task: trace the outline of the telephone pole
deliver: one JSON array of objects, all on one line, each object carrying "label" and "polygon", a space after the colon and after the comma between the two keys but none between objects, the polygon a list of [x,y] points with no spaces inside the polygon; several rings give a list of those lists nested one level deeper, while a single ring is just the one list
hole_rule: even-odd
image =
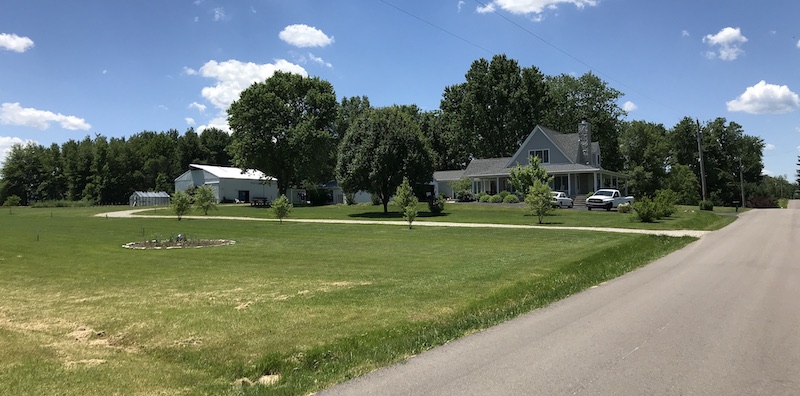
[{"label": "telephone pole", "polygon": [[704,166],[703,155],[703,145],[702,147],[703,133],[700,124],[699,120],[696,120],[697,126],[697,140],[699,153],[700,171],[701,175],[702,195],[702,200],[706,202],[706,195],[707,197],[706,188],[706,182]]}]

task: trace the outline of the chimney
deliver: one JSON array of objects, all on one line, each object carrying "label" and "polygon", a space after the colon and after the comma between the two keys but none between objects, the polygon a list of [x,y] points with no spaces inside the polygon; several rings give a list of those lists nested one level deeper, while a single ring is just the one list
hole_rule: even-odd
[{"label": "chimney", "polygon": [[579,149],[578,163],[586,165],[591,165],[593,162],[592,158],[591,141],[591,127],[589,123],[585,120],[580,122],[578,127]]}]

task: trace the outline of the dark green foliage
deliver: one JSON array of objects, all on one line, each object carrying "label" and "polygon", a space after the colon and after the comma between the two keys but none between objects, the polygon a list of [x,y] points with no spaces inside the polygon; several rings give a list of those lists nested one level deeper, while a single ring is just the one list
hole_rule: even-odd
[{"label": "dark green foliage", "polygon": [[546,87],[543,74],[535,67],[521,67],[516,60],[510,59],[505,55],[495,55],[490,61],[482,58],[473,62],[466,74],[464,83],[446,87],[440,105],[446,150],[438,154],[447,158],[442,164],[453,165],[455,169],[465,167],[470,158],[488,158],[510,156],[517,150],[519,145],[540,121],[542,112],[547,108],[546,97]]},{"label": "dark green foliage", "polygon": [[510,203],[508,204],[515,203],[519,203],[520,201],[518,197],[514,194],[508,194],[503,199],[503,203]]},{"label": "dark green foliage", "polygon": [[441,196],[434,198],[428,202],[428,206],[430,213],[436,215],[440,214],[444,211],[445,205],[445,198]]},{"label": "dark green foliage", "polygon": [[592,126],[592,136],[594,141],[598,141],[601,149],[603,168],[611,170],[622,170],[624,165],[620,151],[619,135],[620,131],[620,120],[625,114],[618,104],[618,99],[624,94],[610,86],[594,74],[590,72],[578,77],[567,74],[546,77],[547,97],[548,105],[543,114],[541,123],[548,127],[564,133],[575,133],[581,121],[585,120]]},{"label": "dark green foliage", "polygon": [[653,222],[659,219],[659,211],[656,203],[647,196],[642,196],[642,198],[638,200],[634,203],[633,207],[636,217],[639,221],[648,223]]},{"label": "dark green foliage", "polygon": [[701,210],[709,211],[713,211],[714,207],[714,203],[708,200],[707,200],[705,201],[700,201],[699,208]]},{"label": "dark green foliage", "polygon": [[664,190],[658,190],[653,201],[656,205],[657,211],[657,218],[661,218],[668,217],[675,213],[677,203],[679,198],[678,194],[671,190],[666,189]]},{"label": "dark green foliage", "polygon": [[307,182],[322,183],[332,179],[333,171],[330,165],[335,154],[336,141],[331,130],[337,115],[337,103],[332,85],[324,80],[279,71],[262,83],[255,83],[241,93],[240,98],[232,103],[228,111],[228,122],[233,132],[230,151],[233,155],[233,161],[238,167],[258,169],[277,178],[279,194],[286,194],[289,187]]},{"label": "dark green foliage", "polygon": [[456,193],[456,200],[459,202],[471,202],[476,200],[476,198],[474,194],[469,190],[458,190]]},{"label": "dark green foliage", "polygon": [[306,193],[308,201],[309,201],[310,205],[315,206],[319,206],[327,204],[331,200],[328,198],[331,198],[327,190],[321,189],[312,188],[310,189],[306,189]]},{"label": "dark green foliage", "polygon": [[388,213],[388,203],[391,196],[395,194],[397,186],[401,184],[405,176],[411,185],[427,184],[432,180],[434,155],[427,140],[420,131],[419,126],[406,109],[396,106],[377,109],[373,109],[362,115],[350,126],[339,147],[336,169],[336,176],[342,188],[349,191],[366,190],[379,197],[384,207],[384,213]]},{"label": "dark green foliage", "polygon": [[750,196],[747,203],[747,207],[754,208],[778,208],[779,206],[778,202],[775,198],[767,196],[761,195]]},{"label": "dark green foliage", "polygon": [[698,178],[688,165],[677,164],[672,166],[666,180],[665,187],[675,192],[678,196],[678,203],[684,205],[696,205],[700,198],[700,183]]}]

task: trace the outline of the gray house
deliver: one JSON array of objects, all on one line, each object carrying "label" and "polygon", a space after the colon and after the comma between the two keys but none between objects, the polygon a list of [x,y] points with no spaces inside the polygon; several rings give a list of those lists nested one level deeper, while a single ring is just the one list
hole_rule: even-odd
[{"label": "gray house", "polygon": [[494,195],[502,190],[513,191],[510,181],[510,171],[518,164],[522,166],[528,165],[530,156],[540,157],[543,167],[553,179],[550,186],[554,191],[562,191],[573,197],[595,191],[601,188],[619,188],[626,189],[626,175],[603,169],[601,165],[601,156],[599,143],[591,141],[591,129],[589,123],[583,122],[578,126],[578,133],[566,134],[537,125],[512,157],[473,159],[464,170],[434,172],[433,183],[437,192],[453,197],[451,183],[464,178],[472,179],[472,193],[486,192]]},{"label": "gray house", "polygon": [[260,171],[251,169],[245,170],[238,168],[194,164],[190,164],[188,170],[175,179],[175,191],[184,191],[190,188],[205,185],[211,186],[215,193],[216,199],[220,202],[248,202],[252,199],[263,198],[273,202],[278,196],[277,179],[266,175]]}]

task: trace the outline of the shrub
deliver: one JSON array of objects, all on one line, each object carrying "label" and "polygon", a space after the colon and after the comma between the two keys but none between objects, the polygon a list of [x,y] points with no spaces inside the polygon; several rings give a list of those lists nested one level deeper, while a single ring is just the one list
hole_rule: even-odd
[{"label": "shrub", "polygon": [[212,187],[208,185],[204,185],[199,187],[195,190],[194,197],[194,203],[197,209],[203,211],[206,216],[209,210],[217,210],[217,203],[214,191]]},{"label": "shrub", "polygon": [[489,200],[491,196],[487,194],[483,193],[482,194],[484,195],[480,195],[479,193],[479,199],[478,197],[479,202],[489,202]]},{"label": "shrub", "polygon": [[503,198],[498,194],[496,195],[489,196],[488,202],[493,203],[501,203],[503,202]]},{"label": "shrub", "polygon": [[657,204],[647,196],[643,196],[640,200],[636,201],[633,206],[633,210],[635,211],[636,217],[639,221],[648,223],[653,222],[659,218],[658,213]]},{"label": "shrub", "polygon": [[753,208],[775,208],[779,207],[776,199],[772,197],[761,195],[754,195],[748,199],[747,206]]},{"label": "shrub", "polygon": [[657,215],[658,218],[669,217],[676,212],[676,205],[680,198],[678,194],[673,191],[669,189],[663,190],[658,190],[654,199],[656,205]]},{"label": "shrub", "polygon": [[788,199],[784,198],[780,198],[778,201],[779,207],[782,208],[788,208]]},{"label": "shrub", "polygon": [[445,204],[445,199],[442,197],[437,197],[439,198],[435,198],[428,202],[428,206],[430,213],[434,214],[435,215],[441,214],[444,210]]},{"label": "shrub", "polygon": [[413,222],[417,216],[418,212],[417,208],[418,200],[415,196],[412,196],[408,203],[402,210],[403,217],[407,220],[409,225],[410,230]]},{"label": "shrub", "polygon": [[706,200],[704,201],[700,201],[699,209],[701,210],[712,211],[714,207],[713,202]]},{"label": "shrub", "polygon": [[381,197],[376,194],[372,193],[374,194],[371,194],[371,201],[372,205],[382,205],[382,202]]},{"label": "shrub", "polygon": [[510,193],[508,191],[504,190],[502,191],[500,191],[499,194],[501,197],[501,198],[505,199]]},{"label": "shrub", "polygon": [[595,193],[591,191],[587,193],[586,194],[586,198],[590,197]]},{"label": "shrub", "polygon": [[539,224],[542,224],[544,216],[554,210],[551,201],[552,196],[550,186],[544,183],[537,179],[529,189],[529,194],[525,197],[525,201],[532,215],[537,215]]},{"label": "shrub", "polygon": [[632,205],[629,203],[623,203],[617,206],[619,207],[617,208],[619,213],[630,213],[632,209]]},{"label": "shrub", "polygon": [[285,195],[281,195],[278,199],[274,200],[272,204],[272,208],[275,214],[276,218],[278,218],[280,223],[282,223],[282,219],[287,217],[292,210],[293,206]]},{"label": "shrub", "polygon": [[184,191],[176,191],[172,196],[171,202],[171,206],[179,221],[183,218],[181,217],[186,214],[190,211],[193,201],[192,197]]},{"label": "shrub", "polygon": [[351,206],[349,205],[354,205],[356,204],[355,199],[355,192],[345,192],[343,193],[344,197],[344,200],[346,205]]},{"label": "shrub", "polygon": [[[485,196],[486,196],[490,195],[485,192],[479,192],[476,197],[479,201],[480,201],[481,198]],[[483,201],[481,201],[481,202],[485,202]]]},{"label": "shrub", "polygon": [[459,202],[471,202],[475,200],[476,198],[472,193],[470,190],[461,190],[456,193],[456,200]]},{"label": "shrub", "polygon": [[514,194],[507,194],[503,200],[503,203],[519,203],[520,201],[518,197]]}]

